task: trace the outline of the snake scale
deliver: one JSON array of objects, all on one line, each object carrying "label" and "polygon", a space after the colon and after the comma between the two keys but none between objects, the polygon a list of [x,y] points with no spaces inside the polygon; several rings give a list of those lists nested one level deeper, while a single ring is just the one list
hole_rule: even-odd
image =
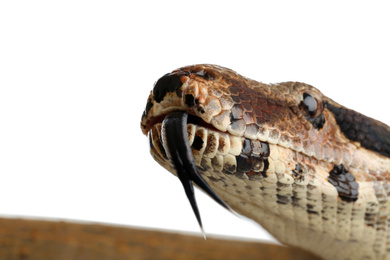
[{"label": "snake scale", "polygon": [[261,225],[282,243],[309,251],[324,259],[390,259],[390,127],[378,121],[342,106],[322,94],[319,90],[305,83],[289,82],[274,84],[265,84],[244,77],[232,70],[220,66],[203,64],[183,67],[165,75],[157,81],[149,96],[141,121],[142,132],[149,137],[151,154],[157,162],[180,179],[200,225],[201,221],[195,200],[192,183],[198,186],[222,206],[253,219]]}]

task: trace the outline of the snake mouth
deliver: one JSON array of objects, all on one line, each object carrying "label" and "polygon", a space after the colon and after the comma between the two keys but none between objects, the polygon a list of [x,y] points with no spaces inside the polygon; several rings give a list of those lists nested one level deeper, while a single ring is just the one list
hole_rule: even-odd
[{"label": "snake mouth", "polygon": [[[270,152],[270,144],[256,140],[251,140],[244,137],[235,136],[227,132],[220,131],[200,118],[186,111],[178,109],[165,113],[161,113],[155,117],[151,117],[147,125],[151,154],[158,163],[179,178],[194,212],[203,234],[202,224],[194,193],[193,184],[199,187],[219,204],[233,213],[236,212],[229,207],[234,206],[235,198],[233,204],[230,197],[226,197],[227,189],[235,189],[234,183],[237,178],[241,181],[261,181],[267,177],[270,166],[269,160]],[[233,196],[241,197],[240,192]]]},{"label": "snake mouth", "polygon": [[196,166],[190,145],[188,133],[187,131],[188,113],[183,111],[176,111],[167,115],[162,122],[162,127],[161,131],[162,137],[162,144],[168,158],[176,174],[181,182],[198,222],[203,234],[204,234],[200,214],[197,205],[194,192],[193,183],[194,183],[218,203],[226,209],[230,210],[229,206],[218,196],[202,177],[198,171]]}]

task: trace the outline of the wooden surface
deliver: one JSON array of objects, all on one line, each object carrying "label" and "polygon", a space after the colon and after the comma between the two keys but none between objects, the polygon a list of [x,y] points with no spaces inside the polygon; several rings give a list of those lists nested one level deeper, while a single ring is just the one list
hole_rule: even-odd
[{"label": "wooden surface", "polygon": [[67,259],[108,259],[112,260],[121,259],[237,259],[276,259],[280,260],[299,259],[317,259],[309,254],[295,249],[271,244],[233,240],[217,239],[209,237],[205,241],[199,233],[199,237],[188,235],[157,231],[137,229],[126,227],[91,224],[29,220],[0,218],[0,259],[19,260],[35,259],[39,260],[54,259],[58,260]]}]

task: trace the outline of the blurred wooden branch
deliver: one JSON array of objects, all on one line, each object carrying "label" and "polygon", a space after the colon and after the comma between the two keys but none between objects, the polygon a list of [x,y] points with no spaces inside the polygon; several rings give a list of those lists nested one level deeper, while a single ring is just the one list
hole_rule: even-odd
[{"label": "blurred wooden branch", "polygon": [[271,244],[214,238],[208,237],[206,241],[202,237],[158,231],[145,230],[126,227],[95,224],[86,224],[62,222],[0,218],[0,259],[9,259],[28,260],[37,259],[41,260],[52,259],[60,260],[65,259],[108,259],[112,260],[121,259],[229,259],[276,259],[280,260],[299,259],[317,259],[310,254],[291,248]]}]

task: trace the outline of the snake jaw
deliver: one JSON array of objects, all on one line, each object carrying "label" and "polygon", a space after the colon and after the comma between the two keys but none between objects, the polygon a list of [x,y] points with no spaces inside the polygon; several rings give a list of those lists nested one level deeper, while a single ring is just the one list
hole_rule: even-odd
[{"label": "snake jaw", "polygon": [[200,175],[196,167],[191,149],[189,144],[189,140],[187,130],[187,125],[188,113],[181,111],[175,111],[166,116],[162,123],[162,138],[164,149],[170,162],[183,186],[188,199],[191,205],[200,227],[203,235],[205,236],[199,211],[197,205],[194,193],[193,182],[211,197],[219,204],[230,211],[229,206],[219,197]]}]

